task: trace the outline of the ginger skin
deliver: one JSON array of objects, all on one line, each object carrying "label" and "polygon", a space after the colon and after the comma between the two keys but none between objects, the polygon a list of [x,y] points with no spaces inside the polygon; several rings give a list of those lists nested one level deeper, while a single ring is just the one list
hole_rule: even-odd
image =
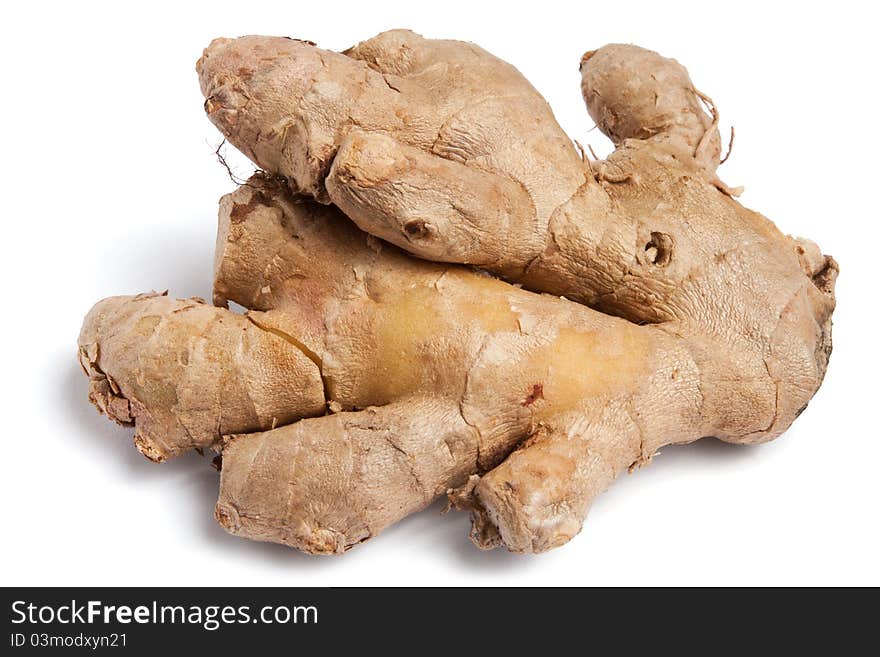
[{"label": "ginger skin", "polygon": [[[393,30],[339,54],[303,42],[269,37],[214,40],[197,65],[210,119],[264,171],[221,201],[213,307],[156,296],[118,297],[100,302],[86,319],[80,339],[81,360],[91,380],[90,398],[112,418],[135,425],[138,447],[150,458],[166,458],[191,447],[212,447],[224,453],[216,518],[229,532],[317,553],[341,553],[444,494],[473,515],[472,540],[481,547],[505,546],[515,552],[540,552],[563,544],[579,532],[592,500],[622,472],[646,463],[661,446],[712,436],[743,445],[766,441],[784,432],[819,387],[827,367],[837,265],[809,241],[789,239],[764,217],[739,206],[715,172],[721,158],[717,119],[680,64],[634,46],[608,46],[586,54],[580,66],[587,110],[618,148],[605,162],[583,161],[556,123],[547,104],[514,68],[469,43],[426,40],[410,32]],[[221,308],[230,300],[250,309],[244,317]],[[476,265],[522,288],[462,266]]]}]

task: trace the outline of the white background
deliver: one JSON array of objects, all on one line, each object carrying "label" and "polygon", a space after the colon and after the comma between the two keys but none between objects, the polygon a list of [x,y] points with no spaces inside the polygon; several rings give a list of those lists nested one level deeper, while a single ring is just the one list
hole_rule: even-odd
[{"label": "white background", "polygon": [[[455,2],[214,2],[150,3],[136,10],[123,3],[8,3],[2,16],[2,176],[3,377],[1,584],[187,585],[538,584],[880,584],[877,388],[878,254],[880,250],[876,17],[867,16],[869,3],[548,2],[514,3]],[[564,548],[536,557],[477,551],[467,540],[468,519],[462,512],[441,516],[436,507],[408,519],[341,558],[308,557],[279,546],[253,543],[226,534],[212,521],[218,476],[196,455],[158,466],[148,462],[131,446],[131,431],[111,424],[86,402],[87,385],[74,356],[80,321],[93,302],[104,296],[168,288],[176,296],[210,295],[216,202],[233,185],[212,155],[220,137],[204,116],[193,64],[211,37],[259,33],[297,36],[339,50],[391,27],[410,27],[428,36],[471,40],[517,65],[548,99],[569,135],[605,154],[610,146],[586,115],[579,91],[580,54],[608,42],[635,42],[679,59],[721,109],[724,131],[733,122],[738,132],[732,159],[720,170],[727,183],[747,186],[741,201],[773,218],[784,231],[810,237],[841,262],[833,354],[825,385],[788,434],[769,445],[744,449],[711,441],[663,450],[650,467],[618,481],[595,505],[581,535]]]}]

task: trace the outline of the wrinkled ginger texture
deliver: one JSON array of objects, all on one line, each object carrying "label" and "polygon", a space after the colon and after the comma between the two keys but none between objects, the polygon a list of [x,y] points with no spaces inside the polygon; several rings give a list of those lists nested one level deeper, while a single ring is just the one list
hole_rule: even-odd
[{"label": "wrinkled ginger texture", "polygon": [[[136,447],[157,462],[196,448],[223,454],[216,518],[232,534],[325,554],[340,554],[442,496],[472,515],[471,539],[480,547],[537,553],[562,545],[579,533],[591,503],[620,473],[647,464],[659,448],[712,436],[738,445],[769,441],[785,431],[819,388],[828,365],[837,263],[808,240],[785,236],[767,218],[740,205],[717,174],[722,149],[716,108],[679,63],[633,45],[609,45],[582,56],[581,89],[590,115],[617,148],[606,160],[590,159],[563,134],[546,102],[515,68],[470,43],[425,38],[395,29],[338,54],[292,38],[252,36],[213,41],[196,64],[208,119],[261,169],[220,203],[213,304],[153,293],[104,299],[88,313],[79,340],[80,361],[89,378],[89,398],[109,418],[134,427]],[[227,309],[229,301],[248,309],[242,316]]]}]

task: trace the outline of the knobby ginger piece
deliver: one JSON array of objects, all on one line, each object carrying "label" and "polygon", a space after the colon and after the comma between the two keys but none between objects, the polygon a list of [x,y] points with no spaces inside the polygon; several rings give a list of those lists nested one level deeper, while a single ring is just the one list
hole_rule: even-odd
[{"label": "knobby ginger piece", "polygon": [[[647,464],[659,448],[712,436],[741,445],[763,442],[784,433],[821,384],[829,359],[837,264],[809,240],[784,236],[768,219],[741,206],[715,172],[722,159],[717,109],[677,62],[635,46],[611,45],[586,53],[581,62],[582,90],[591,116],[617,148],[604,162],[582,157],[559,127],[547,103],[513,67],[469,43],[429,40],[402,30],[383,33],[340,54],[282,37],[215,39],[197,65],[209,119],[263,170],[221,201],[214,284],[214,307],[155,296],[118,297],[100,302],[87,318],[80,339],[81,359],[91,379],[90,397],[108,416],[135,425],[138,445],[151,458],[165,458],[195,446],[223,450],[218,520],[229,532],[317,553],[341,553],[443,495],[473,515],[472,539],[480,546],[535,553],[561,545],[579,532],[592,500],[622,472]],[[243,317],[224,308],[230,301],[249,309]]]}]

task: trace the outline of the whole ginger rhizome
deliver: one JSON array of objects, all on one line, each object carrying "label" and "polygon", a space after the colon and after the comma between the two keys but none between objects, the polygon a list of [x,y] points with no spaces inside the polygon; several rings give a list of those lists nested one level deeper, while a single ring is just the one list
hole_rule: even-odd
[{"label": "whole ginger rhizome", "polygon": [[[547,103],[513,67],[470,43],[426,39],[407,31],[391,31],[338,54],[287,38],[253,37],[214,40],[197,64],[208,117],[261,171],[221,201],[212,303],[153,294],[104,299],[89,312],[78,341],[91,399],[108,417],[135,428],[135,445],[149,458],[159,462],[192,449],[212,449],[223,454],[217,519],[228,531],[248,538],[283,543],[311,553],[341,553],[442,496],[471,513],[475,544],[534,553],[562,545],[580,531],[591,501],[621,473],[646,464],[660,447],[711,436],[742,445],[768,441],[785,431],[819,387],[828,363],[837,264],[812,242],[783,235],[768,219],[741,206],[715,172],[722,159],[717,110],[678,63],[636,46],[610,45],[583,55],[582,88],[589,113],[617,148],[606,160],[589,159],[561,131]],[[229,300],[247,308],[245,315],[227,310]]]}]

